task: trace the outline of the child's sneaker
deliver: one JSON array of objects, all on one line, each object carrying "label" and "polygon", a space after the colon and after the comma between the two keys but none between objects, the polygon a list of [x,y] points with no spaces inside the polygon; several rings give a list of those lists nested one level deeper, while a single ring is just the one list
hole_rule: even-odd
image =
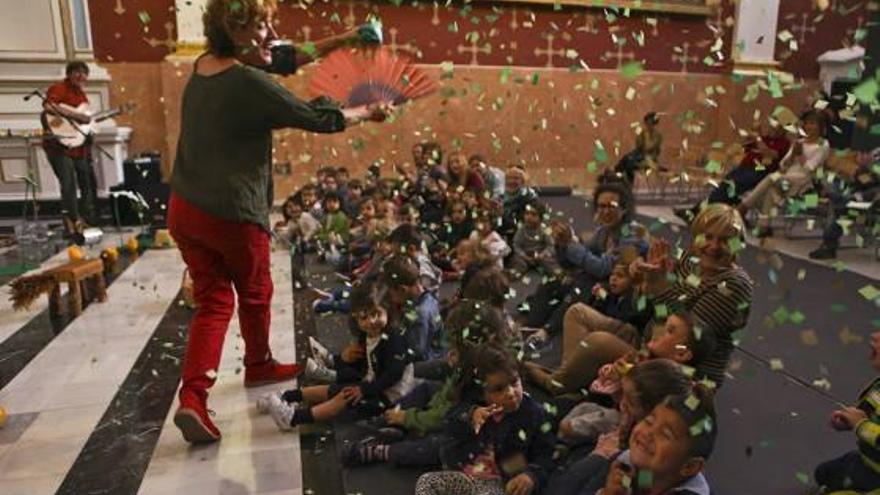
[{"label": "child's sneaker", "polygon": [[294,415],[296,410],[296,406],[281,399],[280,395],[270,394],[267,399],[267,407],[268,411],[278,428],[282,431],[288,431],[292,430],[294,426],[292,424]]},{"label": "child's sneaker", "polygon": [[332,353],[316,339],[310,336],[309,339],[309,344],[312,356],[317,362],[325,367],[330,368],[334,367],[334,358]]},{"label": "child's sneaker", "polygon": [[337,375],[335,370],[330,369],[312,358],[308,358],[306,362],[305,370],[303,374],[303,378],[306,382],[321,384],[328,384],[335,383]]},{"label": "child's sneaker", "polygon": [[259,414],[268,414],[270,410],[270,406],[273,399],[275,397],[281,398],[283,394],[283,391],[275,391],[277,392],[268,393],[258,398],[256,402],[256,409]]}]

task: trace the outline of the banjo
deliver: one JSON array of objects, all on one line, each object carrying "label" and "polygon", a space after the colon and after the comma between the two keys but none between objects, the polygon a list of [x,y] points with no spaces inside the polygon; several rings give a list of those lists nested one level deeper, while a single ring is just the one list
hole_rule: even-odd
[{"label": "banjo", "polygon": [[92,114],[87,102],[75,107],[62,103],[58,103],[54,105],[65,110],[70,110],[90,116],[89,123],[80,123],[71,118],[64,117],[44,110],[41,115],[41,122],[45,131],[49,134],[59,143],[68,148],[75,148],[83,145],[88,137],[94,133],[98,123],[102,121],[128,111],[134,107],[134,103],[127,103],[119,107]]}]

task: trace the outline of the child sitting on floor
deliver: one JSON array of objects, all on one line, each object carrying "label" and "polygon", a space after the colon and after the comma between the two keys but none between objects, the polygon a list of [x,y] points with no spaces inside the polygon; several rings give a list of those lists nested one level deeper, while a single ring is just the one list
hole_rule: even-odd
[{"label": "child sitting on floor", "polygon": [[[559,430],[559,438],[570,444],[575,444],[595,440],[600,435],[619,429],[625,439],[634,422],[642,417],[668,395],[684,393],[690,381],[678,364],[668,359],[654,359],[633,365],[622,359],[615,363],[591,384],[588,400],[577,405],[561,420]],[[602,396],[607,396],[615,407],[605,407],[598,402],[606,402]]]},{"label": "child sitting on floor", "polygon": [[497,223],[494,217],[490,212],[484,211],[478,213],[475,225],[475,229],[470,236],[470,240],[476,240],[487,249],[494,259],[497,267],[503,268],[504,259],[511,253],[511,249],[505,240],[495,229]]},{"label": "child sitting on floor", "polygon": [[[629,440],[629,450],[624,451],[611,465],[601,492],[604,495],[662,495],[671,494],[710,495],[711,489],[702,471],[712,452],[717,434],[716,416],[711,391],[697,384],[690,393],[668,397],[635,426]],[[593,495],[596,491],[589,487],[580,493]]]},{"label": "child sitting on floor", "polygon": [[432,292],[437,293],[442,279],[442,271],[432,263],[427,253],[419,227],[407,224],[398,226],[389,236],[389,240],[391,243],[395,254],[405,254],[418,264],[420,273],[420,282],[425,289]]},{"label": "child sitting on floor", "polygon": [[521,223],[513,239],[513,245],[514,253],[510,261],[510,269],[516,277],[523,275],[530,269],[535,269],[542,273],[553,273],[556,268],[553,240],[542,222],[546,212],[544,205],[538,202],[533,202],[525,206]]},{"label": "child sitting on floor", "polygon": [[275,224],[275,229],[278,234],[284,236],[287,240],[293,244],[299,245],[305,248],[314,248],[314,238],[320,229],[320,223],[309,213],[304,210],[300,198],[290,197],[285,202],[282,207],[283,220]]},{"label": "child sitting on floor", "polygon": [[473,220],[471,219],[465,204],[461,201],[457,201],[451,204],[449,219],[438,228],[437,241],[432,248],[431,253],[433,262],[447,274],[454,278],[452,274],[456,271],[452,264],[454,260],[454,251],[461,241],[470,237],[474,227]]},{"label": "child sitting on floor", "polygon": [[370,435],[360,441],[350,444],[343,458],[345,463],[351,465],[379,462],[390,462],[397,466],[435,466],[440,464],[440,447],[449,439],[442,432],[447,413],[454,404],[454,392],[461,375],[460,363],[473,361],[470,354],[481,345],[492,342],[502,346],[509,346],[511,333],[506,327],[506,321],[498,310],[480,301],[464,300],[452,310],[444,323],[448,336],[450,350],[446,358],[449,368],[444,382],[426,381],[419,385],[393,408],[385,411],[384,420],[387,425],[401,427],[408,432],[416,434],[418,438],[395,443],[390,443],[376,435]]},{"label": "child sitting on floor", "polygon": [[362,283],[353,288],[351,296],[351,315],[359,331],[358,340],[350,345],[339,355],[333,358],[335,382],[329,385],[309,386],[268,394],[257,401],[257,411],[270,414],[281,431],[289,430],[300,424],[329,421],[351,407],[361,416],[368,417],[380,414],[413,388],[412,370],[405,340],[396,329],[389,327],[385,308],[380,303],[381,296],[377,283]]},{"label": "child sitting on floor", "polygon": [[[854,431],[858,448],[835,459],[824,462],[815,469],[816,482],[825,487],[828,492],[839,490],[868,491],[880,487],[880,378],[876,378],[859,394],[857,404],[832,412],[831,424],[834,429],[840,431]],[[880,371],[880,332],[874,332],[870,338],[870,363],[875,370]]]},{"label": "child sitting on floor", "polygon": [[552,456],[554,437],[543,407],[531,398],[524,395],[516,360],[506,348],[488,345],[475,352],[473,361],[464,365],[459,404],[450,412],[448,431],[454,440],[442,448],[441,458],[448,470],[424,474],[417,480],[415,495],[457,495],[514,494],[527,495],[540,492],[553,468]]},{"label": "child sitting on floor", "polygon": [[389,320],[396,323],[408,345],[410,354],[414,361],[439,359],[445,356],[443,326],[436,294],[421,286],[419,268],[416,262],[406,255],[397,254],[385,262],[382,272],[382,280],[386,287],[390,310]]}]

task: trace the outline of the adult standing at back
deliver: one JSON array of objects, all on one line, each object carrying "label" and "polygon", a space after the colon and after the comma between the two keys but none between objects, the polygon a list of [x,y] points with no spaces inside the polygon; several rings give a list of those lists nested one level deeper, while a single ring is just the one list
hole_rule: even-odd
[{"label": "adult standing at back", "polygon": [[[327,100],[306,103],[294,96],[260,69],[273,66],[272,44],[278,39],[272,23],[276,0],[210,0],[203,16],[208,51],[197,58],[182,98],[181,129],[171,184],[169,225],[194,281],[194,295],[199,307],[191,321],[179,395],[180,405],[173,419],[187,441],[204,444],[218,440],[222,436],[207,414],[208,390],[216,380],[224,339],[237,299],[241,333],[245,343],[245,386],[255,386],[292,379],[301,369],[296,365],[275,362],[269,347],[270,307],[273,286],[270,274],[269,246],[270,240],[269,214],[273,192],[271,161],[273,129],[292,127],[319,133],[342,132],[347,126],[366,120],[384,121],[385,109],[377,105],[342,110]],[[314,42],[316,56],[358,40],[357,30]],[[296,51],[296,66],[313,61],[309,55]]]}]

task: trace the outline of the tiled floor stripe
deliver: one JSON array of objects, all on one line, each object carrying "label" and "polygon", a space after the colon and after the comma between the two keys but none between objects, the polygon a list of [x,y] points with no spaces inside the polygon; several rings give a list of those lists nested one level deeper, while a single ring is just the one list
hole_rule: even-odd
[{"label": "tiled floor stripe", "polygon": [[[211,392],[209,407],[216,411],[215,421],[223,434],[223,440],[210,446],[188,447],[171,421],[176,402],[172,405],[148,469],[140,488],[139,494],[191,493],[234,494],[240,493],[297,495],[302,493],[299,440],[298,433],[281,434],[268,416],[258,416],[253,406],[256,398],[269,391],[291,385],[287,384],[248,389],[243,388],[243,371],[240,366],[243,349],[237,318],[233,318],[224,347],[224,353],[216,383]],[[290,362],[294,359],[293,315],[291,310],[292,286],[290,279],[290,259],[285,249],[272,254],[272,270],[275,289],[272,307],[272,350],[278,360]]]},{"label": "tiled floor stripe", "polygon": [[[123,381],[129,373],[133,364],[179,290],[182,262],[177,251],[148,251],[109,288],[108,303],[91,305],[39,354],[0,393],[0,402],[11,416],[11,424],[2,431],[7,440],[0,445],[0,494],[54,494]],[[17,417],[29,417],[19,436],[12,438]]]}]

